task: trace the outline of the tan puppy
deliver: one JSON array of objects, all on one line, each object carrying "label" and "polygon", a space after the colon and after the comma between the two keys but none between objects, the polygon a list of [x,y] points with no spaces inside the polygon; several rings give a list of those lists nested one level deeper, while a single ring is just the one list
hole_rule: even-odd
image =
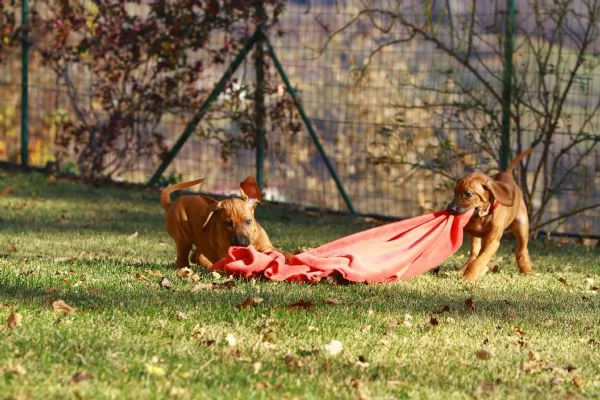
[{"label": "tan puppy", "polygon": [[208,267],[225,256],[230,246],[241,246],[246,247],[252,244],[259,252],[270,251],[273,247],[265,230],[255,221],[254,210],[261,200],[260,190],[254,178],[248,177],[240,185],[241,198],[230,198],[220,201],[202,195],[182,195],[171,204],[171,193],[180,190],[202,183],[205,179],[198,179],[168,186],[161,192],[160,201],[166,212],[165,228],[175,241],[177,252],[176,263],[178,267],[189,266],[189,252],[194,248],[191,261],[198,264]]},{"label": "tan puppy", "polygon": [[506,228],[510,228],[517,240],[516,255],[516,260],[521,272],[527,274],[532,271],[528,250],[529,221],[521,190],[513,179],[512,170],[521,160],[532,152],[531,148],[519,154],[510,163],[506,172],[500,172],[492,177],[479,173],[472,173],[457,181],[454,198],[447,208],[452,214],[462,214],[472,209],[476,209],[464,230],[471,235],[471,243],[470,256],[461,271],[465,280],[475,280],[487,271],[487,264],[498,250],[502,236]]}]

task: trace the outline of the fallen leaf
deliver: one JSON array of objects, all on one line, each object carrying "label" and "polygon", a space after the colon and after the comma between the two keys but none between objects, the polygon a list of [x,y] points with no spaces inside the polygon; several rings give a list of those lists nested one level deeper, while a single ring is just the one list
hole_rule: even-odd
[{"label": "fallen leaf", "polygon": [[139,272],[137,272],[135,277],[136,277],[137,280],[141,280],[145,282],[149,285],[151,284],[151,283],[150,279],[149,279],[141,273]]},{"label": "fallen leaf", "polygon": [[67,224],[68,222],[68,221],[65,215],[63,214],[61,214],[61,215],[57,222],[59,224]]},{"label": "fallen leaf", "polygon": [[565,279],[567,278],[561,277],[557,279],[559,280],[558,281],[567,286],[569,285],[567,280]]},{"label": "fallen leaf", "polygon": [[494,265],[489,268],[491,269],[489,269],[491,273],[499,273],[501,269],[499,265],[495,264]]},{"label": "fallen leaf", "polygon": [[553,386],[558,386],[562,384],[563,382],[563,381],[560,377],[556,376],[553,376],[550,381],[550,385]]},{"label": "fallen leaf", "polygon": [[40,270],[39,268],[35,268],[33,269],[32,269],[24,271],[21,272],[20,275],[26,277],[40,272]]},{"label": "fallen leaf", "polygon": [[566,371],[570,373],[571,372],[577,369],[577,367],[570,364],[563,368],[566,370]]},{"label": "fallen leaf", "polygon": [[78,383],[87,380],[91,380],[95,377],[90,373],[85,371],[79,371],[72,375],[71,380],[74,383]]},{"label": "fallen leaf", "polygon": [[261,369],[262,365],[262,363],[258,361],[253,363],[253,370],[254,374],[258,374]]},{"label": "fallen leaf", "polygon": [[173,285],[169,279],[163,276],[159,281],[159,287],[163,288],[164,289],[170,289],[174,286]]},{"label": "fallen leaf", "polygon": [[490,350],[483,348],[481,349],[476,351],[475,354],[478,359],[483,360],[487,360],[491,358],[492,358],[493,354]]},{"label": "fallen leaf", "polygon": [[474,394],[476,399],[480,399],[489,397],[489,396],[493,391],[495,387],[495,383],[492,381],[488,381],[484,382],[475,389]]},{"label": "fallen leaf", "polygon": [[526,336],[526,333],[522,331],[520,327],[516,326],[512,328],[512,330],[517,336],[522,337]]},{"label": "fallen leaf", "polygon": [[465,300],[465,305],[468,310],[472,312],[475,312],[475,304],[472,298],[469,298]]},{"label": "fallen leaf", "polygon": [[439,323],[438,319],[434,316],[431,316],[429,322],[431,326],[437,326]]},{"label": "fallen leaf", "polygon": [[27,371],[26,370],[22,365],[18,364],[16,365],[9,365],[3,368],[0,371],[1,373],[2,371],[6,374],[17,375],[22,376],[26,375]]},{"label": "fallen leaf", "polygon": [[367,368],[369,365],[369,363],[367,362],[365,357],[361,355],[359,355],[355,364],[357,366],[360,368]]},{"label": "fallen leaf", "polygon": [[580,390],[583,388],[584,384],[584,382],[582,378],[575,376],[577,377],[573,377],[572,382],[575,387]]},{"label": "fallen leaf", "polygon": [[344,348],[342,343],[338,340],[332,340],[331,342],[327,343],[324,347],[325,351],[330,355],[334,356],[338,354],[343,351]]},{"label": "fallen leaf", "polygon": [[20,313],[16,312],[11,312],[8,317],[7,321],[7,325],[9,329],[13,329],[21,325],[22,320],[22,316]]},{"label": "fallen leaf", "polygon": [[3,196],[8,195],[12,193],[13,189],[12,187],[6,186],[8,187],[4,187],[0,192],[0,195]]},{"label": "fallen leaf", "polygon": [[74,312],[75,312],[76,308],[69,305],[62,300],[56,300],[52,302],[52,306],[55,312],[62,312],[65,314],[70,314]]},{"label": "fallen leaf", "polygon": [[436,314],[440,314],[451,311],[450,310],[450,306],[446,305],[445,304],[442,308],[436,311],[433,312]]},{"label": "fallen leaf", "polygon": [[332,298],[325,298],[324,301],[327,304],[337,305],[341,303],[338,299]]},{"label": "fallen leaf", "polygon": [[245,299],[239,304],[234,308],[239,311],[240,310],[248,307],[252,307],[257,305],[263,302],[263,298],[257,297],[249,297]]},{"label": "fallen leaf", "polygon": [[300,309],[309,310],[315,305],[313,303],[307,300],[302,299],[290,304],[288,304],[287,308],[288,310],[302,308]]},{"label": "fallen leaf", "polygon": [[227,334],[225,339],[230,347],[231,347],[235,346],[237,342],[234,335],[230,333],[228,334]]},{"label": "fallen leaf", "polygon": [[10,253],[15,253],[17,252],[17,248],[15,244],[11,243],[8,246],[7,252]]},{"label": "fallen leaf", "polygon": [[214,289],[230,289],[235,286],[235,283],[233,279],[230,279],[226,281],[221,283],[213,283],[212,285]]},{"label": "fallen leaf", "polygon": [[412,327],[413,324],[412,323],[413,318],[409,313],[405,314],[404,318],[402,321],[402,325],[405,327]]},{"label": "fallen leaf", "polygon": [[284,356],[284,362],[290,369],[295,370],[299,367],[299,363],[297,359],[291,355],[288,354]]},{"label": "fallen leaf", "polygon": [[158,376],[163,376],[166,374],[165,370],[161,367],[153,364],[151,363],[146,363],[145,365],[146,371],[149,375]]},{"label": "fallen leaf", "polygon": [[193,270],[187,267],[184,267],[177,270],[177,276],[180,278],[187,278],[191,275],[193,274]]}]

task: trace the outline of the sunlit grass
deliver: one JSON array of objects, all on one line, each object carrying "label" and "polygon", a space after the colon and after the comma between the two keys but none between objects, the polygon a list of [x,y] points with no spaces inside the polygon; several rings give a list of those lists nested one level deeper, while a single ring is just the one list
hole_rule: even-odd
[{"label": "sunlit grass", "polygon": [[[453,269],[465,259],[464,249],[447,261],[438,275],[425,274],[407,282],[376,285],[352,284],[348,285],[279,283],[257,280],[227,279],[198,270],[199,281],[178,278],[173,266],[174,245],[162,228],[163,218],[157,191],[99,188],[48,179],[41,175],[0,173],[0,313],[0,397],[5,398],[167,398],[286,399],[299,398],[396,399],[400,398],[465,399],[597,398],[600,393],[600,303],[598,296],[600,261],[598,249],[533,242],[531,251],[536,273],[528,277],[518,275],[508,240],[493,261],[500,268],[474,284],[463,283]],[[364,219],[313,214],[266,204],[259,206],[258,216],[277,246],[291,251],[297,246],[315,246],[370,226]],[[337,339],[344,348],[339,354],[330,354],[325,346]],[[76,310],[65,313],[57,305],[58,299]],[[171,283],[167,290],[158,283],[164,277]]]}]

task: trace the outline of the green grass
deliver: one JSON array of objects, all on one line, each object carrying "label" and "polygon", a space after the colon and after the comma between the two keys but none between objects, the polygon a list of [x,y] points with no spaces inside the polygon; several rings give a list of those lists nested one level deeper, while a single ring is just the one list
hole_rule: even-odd
[{"label": "green grass", "polygon": [[[533,242],[531,251],[536,273],[530,277],[519,276],[511,252],[512,243],[506,240],[493,262],[501,268],[472,285],[462,282],[453,270],[465,259],[465,248],[447,261],[438,275],[424,274],[407,282],[375,285],[346,285],[282,283],[237,279],[223,285],[228,280],[199,270],[199,284],[178,278],[172,264],[175,253],[172,241],[162,228],[163,218],[157,191],[87,186],[48,179],[43,175],[0,172],[0,353],[0,398],[15,399],[197,398],[208,399],[472,399],[583,399],[600,397],[600,250],[591,248]],[[311,214],[263,203],[256,212],[276,246],[291,250],[298,246],[315,246],[371,226],[360,218]],[[338,339],[345,349],[335,356],[328,353],[324,346]],[[67,314],[53,309],[52,302],[60,300],[77,309]],[[250,307],[239,307],[246,298],[259,297],[263,301]],[[162,289],[158,283],[163,276],[171,281],[172,289]],[[20,324],[8,325],[10,315],[21,315]],[[306,300],[307,307],[288,307],[299,300]]]}]

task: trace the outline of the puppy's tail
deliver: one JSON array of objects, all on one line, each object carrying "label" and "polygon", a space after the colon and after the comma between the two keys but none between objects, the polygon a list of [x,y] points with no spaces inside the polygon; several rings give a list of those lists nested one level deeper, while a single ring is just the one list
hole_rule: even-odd
[{"label": "puppy's tail", "polygon": [[176,184],[170,185],[163,189],[160,196],[160,202],[165,211],[167,211],[171,204],[171,200],[170,196],[173,192],[187,188],[202,183],[204,180],[204,178],[200,178],[194,180],[183,182]]},{"label": "puppy's tail", "polygon": [[509,174],[513,172],[512,171],[518,164],[521,160],[533,152],[533,148],[531,147],[526,150],[518,154],[509,164],[505,172]]}]

